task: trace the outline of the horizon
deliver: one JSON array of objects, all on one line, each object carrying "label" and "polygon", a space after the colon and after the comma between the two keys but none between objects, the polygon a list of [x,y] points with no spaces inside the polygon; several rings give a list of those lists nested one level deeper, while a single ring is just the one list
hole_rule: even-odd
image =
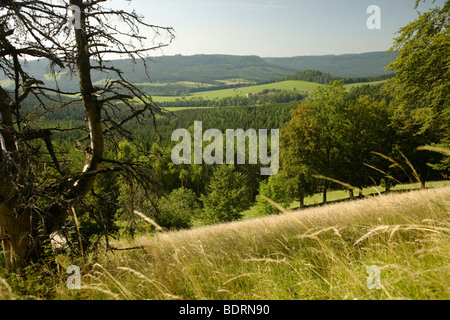
[{"label": "horizon", "polygon": [[[184,57],[205,56],[224,56],[247,57],[257,57],[263,59],[281,58],[285,59],[301,57],[321,57],[334,56],[357,55],[361,55],[373,53],[383,53],[388,54],[388,50],[385,51],[382,50],[378,51],[371,51],[358,53],[352,52],[337,54],[319,54],[288,56],[263,56],[255,54],[238,54],[216,53],[209,54],[207,53],[181,54],[176,54],[153,56],[148,56],[144,58],[150,59],[152,58],[175,57],[180,56]],[[46,58],[38,58],[31,57],[21,60],[33,61],[46,60]],[[117,58],[115,59],[103,59],[107,61],[134,60],[130,58]]]},{"label": "horizon", "polygon": [[[381,50],[379,51],[370,51],[357,53],[353,52],[334,54],[333,53],[327,54],[309,54],[289,56],[266,56],[254,54],[238,54],[216,53],[209,54],[207,53],[181,54],[175,54],[156,56],[157,57],[174,57],[178,56],[189,57],[205,55],[214,56],[225,56],[248,57],[258,57],[263,59],[278,58],[284,58],[289,59],[287,58],[308,57],[318,57],[335,56],[356,55],[360,55],[374,53],[382,53],[388,54],[388,50]],[[124,59],[111,59],[111,61],[116,60],[126,60]]]}]

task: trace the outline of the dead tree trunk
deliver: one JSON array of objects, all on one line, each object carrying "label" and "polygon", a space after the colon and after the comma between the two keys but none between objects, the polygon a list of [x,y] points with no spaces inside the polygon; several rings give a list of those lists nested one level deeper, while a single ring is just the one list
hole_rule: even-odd
[{"label": "dead tree trunk", "polygon": [[351,200],[354,200],[355,196],[354,198],[354,190],[352,189],[348,189],[349,193],[349,196]]},{"label": "dead tree trunk", "polygon": [[38,234],[42,221],[40,216],[31,208],[26,206],[26,202],[27,195],[20,192],[19,185],[26,185],[26,178],[19,168],[23,167],[20,156],[20,144],[15,140],[16,131],[13,124],[12,105],[7,92],[0,88],[0,113],[2,120],[2,125],[0,129],[0,163],[1,167],[0,172],[0,237],[5,257],[7,271],[14,269],[18,266],[22,266],[28,261],[35,261],[39,254],[37,250],[38,246],[36,241],[40,238]]},{"label": "dead tree trunk", "polygon": [[[146,28],[157,34],[164,29],[173,40],[173,29],[146,24],[138,13],[104,8],[101,4],[106,1],[70,0],[70,5],[80,8],[79,25],[75,30],[75,38],[73,43],[72,30],[67,31],[67,5],[42,1],[24,0],[22,1],[3,1],[0,5],[0,16],[5,22],[0,24],[0,67],[10,79],[15,81],[15,92],[10,96],[0,85],[0,136],[1,140],[0,159],[0,240],[5,252],[8,270],[39,260],[41,245],[68,217],[70,208],[92,190],[98,174],[127,170],[135,175],[132,164],[126,164],[110,159],[103,159],[105,136],[117,131],[121,135],[133,135],[122,128],[126,123],[142,116],[147,111],[153,114],[161,111],[146,93],[125,79],[121,71],[103,60],[105,54],[128,55],[133,61],[137,57],[141,58],[146,69],[144,53],[167,45],[161,44],[148,46],[145,42],[148,38],[140,35],[141,28]],[[31,93],[47,97],[47,91],[61,95],[61,91],[44,87],[44,82],[35,80],[22,69],[19,59],[25,56],[44,58],[63,69],[71,71],[76,70],[80,91],[72,94],[80,94],[87,121],[88,135],[76,143],[85,153],[85,163],[79,174],[62,172],[50,140],[51,129],[31,129],[26,119],[20,117],[20,103]],[[48,184],[42,183],[37,179],[42,172],[47,173],[45,160],[41,160],[35,174],[30,163],[41,156],[28,149],[27,141],[43,139],[58,175],[49,180]],[[91,77],[92,70],[103,72],[106,78],[114,79],[100,88],[93,85]],[[23,23],[20,35],[11,30],[7,30],[8,19]],[[38,208],[38,200],[44,196],[53,200],[46,208]],[[122,20],[126,30],[119,31],[117,26],[102,22],[111,20]],[[140,107],[131,101],[136,98],[141,102]],[[125,111],[123,116],[116,115],[116,111]],[[24,32],[28,41],[22,45]],[[111,73],[116,73],[117,79],[111,78]],[[123,37],[128,37],[130,41],[124,41]],[[108,113],[106,107],[113,112]]]},{"label": "dead tree trunk", "polygon": [[95,175],[89,173],[99,169],[99,166],[102,161],[104,149],[104,138],[102,122],[102,104],[96,95],[96,91],[93,85],[91,77],[91,67],[89,47],[90,47],[86,30],[86,17],[83,8],[83,0],[72,0],[71,4],[80,7],[81,11],[80,20],[80,29],[75,29],[76,53],[76,65],[78,73],[80,89],[84,108],[89,128],[90,144],[89,148],[85,150],[86,159],[82,178],[76,182],[74,192],[79,196],[84,196],[92,190],[95,180]]}]

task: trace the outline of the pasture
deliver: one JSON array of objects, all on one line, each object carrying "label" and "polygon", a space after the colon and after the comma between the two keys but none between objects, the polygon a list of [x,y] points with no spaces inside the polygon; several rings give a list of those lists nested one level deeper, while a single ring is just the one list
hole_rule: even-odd
[{"label": "pasture", "polygon": [[[153,98],[155,102],[174,102],[178,99],[186,99],[201,98],[205,100],[212,100],[236,96],[244,96],[247,94],[258,94],[265,90],[279,90],[296,91],[300,93],[312,94],[318,86],[323,86],[320,84],[303,81],[283,81],[261,85],[257,85],[232,89],[228,89],[208,91],[197,92],[187,96],[154,96]],[[349,90],[354,87],[369,84],[374,85],[383,83],[385,81],[378,81],[380,82],[360,83],[344,85]]]}]

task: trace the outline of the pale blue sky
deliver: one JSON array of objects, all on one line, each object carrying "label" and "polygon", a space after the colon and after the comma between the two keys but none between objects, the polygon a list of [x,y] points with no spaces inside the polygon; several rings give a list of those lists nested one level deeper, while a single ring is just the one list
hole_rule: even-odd
[{"label": "pale blue sky", "polygon": [[[399,28],[416,19],[417,13],[414,7],[414,0],[243,0],[163,0],[133,0],[129,2],[125,0],[110,0],[106,5],[114,8],[133,9],[145,16],[148,23],[173,27],[176,32],[176,38],[173,43],[158,54],[170,55],[179,54],[187,55],[204,54],[257,55],[264,57],[286,57],[304,55],[315,55],[357,53],[388,50],[392,44],[395,33]],[[368,30],[366,23],[370,15],[365,12],[370,5],[378,5],[381,9],[381,30]],[[419,6],[419,11],[424,11],[431,6],[442,5],[446,0],[439,0],[434,4],[430,0]]]}]

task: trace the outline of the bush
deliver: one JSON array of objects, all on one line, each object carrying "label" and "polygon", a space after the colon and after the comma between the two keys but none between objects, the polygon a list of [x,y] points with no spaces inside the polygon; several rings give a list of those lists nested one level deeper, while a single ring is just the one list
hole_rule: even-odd
[{"label": "bush", "polygon": [[[291,204],[293,200],[289,197],[288,186],[288,182],[286,178],[280,174],[269,176],[269,179],[260,183],[259,194],[267,197],[286,209]],[[267,215],[279,213],[279,210],[272,206],[265,200],[258,196],[256,207],[257,211],[263,214]]]},{"label": "bush", "polygon": [[207,188],[208,195],[202,195],[201,199],[204,206],[203,215],[204,221],[211,224],[218,223],[231,222],[242,218],[242,212],[249,208],[251,203],[249,188],[245,184],[246,176],[240,173],[234,171],[234,166],[219,166],[215,172],[211,181]]},{"label": "bush", "polygon": [[166,197],[160,198],[158,205],[159,212],[156,221],[160,226],[169,229],[188,229],[192,227],[192,219],[197,210],[199,210],[199,205],[196,200],[196,194],[191,190],[183,187],[173,191]]}]

